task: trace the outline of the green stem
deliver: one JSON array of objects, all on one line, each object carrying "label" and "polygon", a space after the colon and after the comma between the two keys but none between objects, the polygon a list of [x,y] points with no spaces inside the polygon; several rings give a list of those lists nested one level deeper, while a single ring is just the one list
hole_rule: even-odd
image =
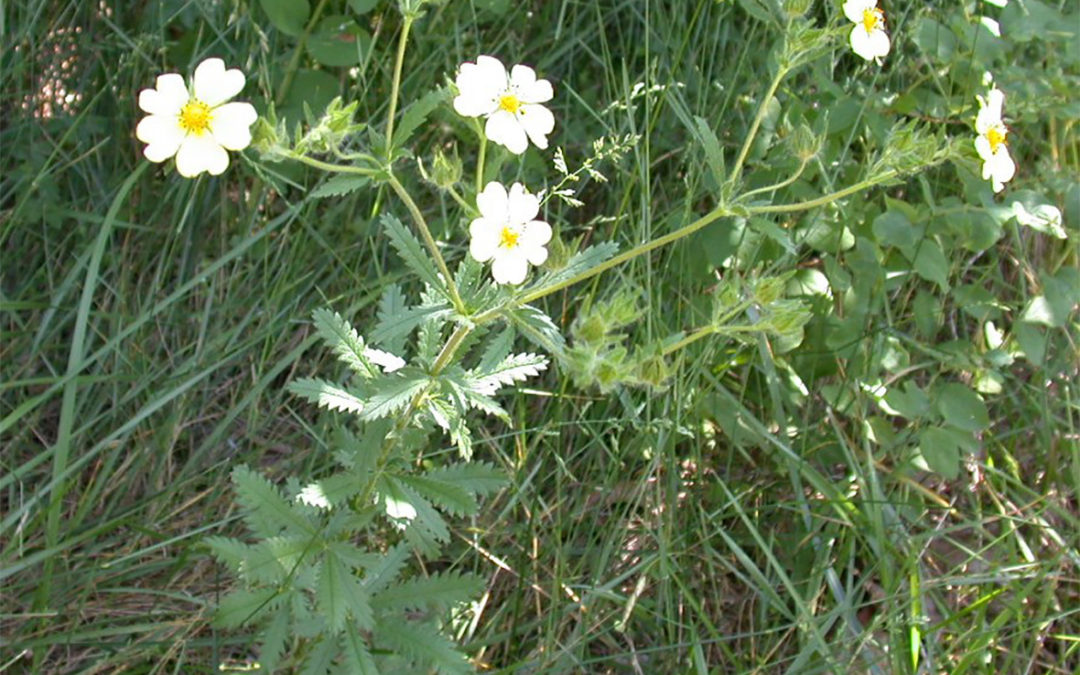
[{"label": "green stem", "polygon": [[458,313],[464,315],[466,312],[452,276],[440,251],[420,210],[405,188],[392,173],[387,173],[387,182],[404,203],[421,234],[425,244],[444,278],[450,297],[451,302]]},{"label": "green stem", "polygon": [[487,139],[481,128],[477,126],[480,139],[480,144],[476,170],[476,192],[478,196],[483,189],[484,171],[486,157],[486,151]]},{"label": "green stem", "polygon": [[880,174],[843,189],[827,194],[815,199],[792,204],[767,205],[747,207],[747,211],[751,214],[770,213],[780,213],[807,210],[827,204],[855,193],[863,191],[896,176],[898,172],[894,169],[888,169]]},{"label": "green stem", "polygon": [[470,217],[475,217],[479,215],[479,213],[474,205],[468,204],[460,194],[451,186],[447,186],[445,189],[456,202],[468,213]]},{"label": "green stem", "polygon": [[787,72],[786,67],[778,66],[777,72],[760,104],[757,112],[732,169],[728,184],[733,185],[739,180],[746,158],[767,112],[769,102],[770,102]]},{"label": "green stem", "polygon": [[789,185],[797,180],[805,170],[808,160],[802,160],[799,167],[791,176],[784,180],[777,183],[752,190],[742,194],[739,198],[739,202],[744,202],[750,197],[754,195],[778,190]]},{"label": "green stem", "polygon": [[404,55],[411,26],[414,20],[412,16],[406,14],[399,39],[394,69],[386,130],[386,144],[385,153],[389,163],[393,141],[393,135]]},{"label": "green stem", "polygon": [[369,176],[377,174],[381,170],[351,165],[344,165],[329,163],[301,154],[293,154],[292,158],[307,165],[330,172]]}]

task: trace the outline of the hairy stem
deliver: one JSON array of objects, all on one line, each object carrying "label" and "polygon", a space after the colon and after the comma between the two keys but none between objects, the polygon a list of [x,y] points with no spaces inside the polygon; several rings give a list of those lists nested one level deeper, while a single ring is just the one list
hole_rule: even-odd
[{"label": "hairy stem", "polygon": [[393,135],[404,55],[411,26],[414,20],[413,16],[405,15],[399,39],[395,62],[386,128],[386,141],[385,154],[389,163],[393,140]]},{"label": "hairy stem", "polygon": [[768,105],[788,71],[785,67],[779,66],[773,79],[758,108],[757,112],[734,164],[728,182],[729,186],[736,184],[740,177],[747,156],[767,112]]}]

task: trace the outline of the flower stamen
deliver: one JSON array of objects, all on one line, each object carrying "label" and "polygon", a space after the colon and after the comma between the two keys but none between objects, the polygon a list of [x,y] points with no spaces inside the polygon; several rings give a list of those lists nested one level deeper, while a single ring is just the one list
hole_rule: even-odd
[{"label": "flower stamen", "polygon": [[503,110],[515,115],[521,107],[521,102],[514,94],[507,94],[500,97],[499,102],[499,107]]},{"label": "flower stamen", "polygon": [[508,227],[504,227],[501,232],[500,237],[499,246],[503,248],[510,249],[516,248],[518,245],[520,233]]},{"label": "flower stamen", "polygon": [[999,128],[995,126],[990,128],[986,133],[986,137],[990,147],[991,153],[996,154],[1001,146],[1006,144],[1007,130],[999,130]]},{"label": "flower stamen", "polygon": [[212,117],[212,110],[210,106],[203,102],[196,99],[191,99],[188,103],[184,105],[179,114],[179,124],[182,129],[189,134],[199,136],[206,132],[209,128]]},{"label": "flower stamen", "polygon": [[883,12],[881,9],[874,7],[875,8],[864,9],[862,24],[867,34],[872,33],[877,28],[879,23],[884,24],[884,17]]}]

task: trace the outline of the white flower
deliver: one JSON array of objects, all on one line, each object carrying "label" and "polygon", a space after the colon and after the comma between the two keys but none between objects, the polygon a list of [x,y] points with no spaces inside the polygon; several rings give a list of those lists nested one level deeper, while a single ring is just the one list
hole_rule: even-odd
[{"label": "white flower", "polygon": [[888,54],[890,47],[890,40],[888,35],[885,31],[885,20],[884,13],[877,5],[877,0],[846,0],[842,8],[843,12],[848,19],[856,24],[852,29],[849,39],[853,51],[858,55],[868,61],[876,60],[880,66],[882,58]]},{"label": "white flower", "polygon": [[523,185],[516,183],[512,185],[508,194],[504,186],[492,180],[477,197],[477,207],[482,215],[470,223],[470,252],[473,258],[480,262],[492,260],[492,275],[496,283],[517,285],[524,281],[530,264],[535,265],[543,264],[548,259],[548,252],[545,246],[551,239],[552,233],[550,226],[545,222],[535,219],[539,211],[539,199],[526,191]]},{"label": "white flower", "polygon": [[1006,139],[1008,131],[1002,120],[1002,108],[1004,100],[1004,93],[995,87],[991,89],[986,100],[979,96],[980,109],[977,115],[975,125],[978,135],[974,142],[976,150],[983,161],[982,177],[991,180],[994,192],[1000,192],[1004,187],[1004,183],[1014,178],[1016,166],[1010,155]]},{"label": "white flower", "polygon": [[553,96],[552,85],[546,80],[538,80],[534,69],[523,65],[514,65],[508,77],[504,64],[492,57],[480,55],[475,63],[467,62],[460,66],[456,81],[459,94],[453,101],[456,112],[467,117],[486,117],[485,133],[488,139],[504,146],[515,154],[522,154],[527,147],[529,138],[538,148],[545,149],[549,145],[546,137],[554,129],[554,117],[547,108],[538,104],[551,100]]},{"label": "white flower", "polygon": [[138,101],[139,107],[149,115],[140,121],[136,130],[137,139],[147,144],[143,154],[152,162],[160,163],[175,155],[177,170],[184,177],[194,177],[205,171],[213,175],[223,174],[229,163],[227,150],[241,150],[251,143],[250,125],[256,121],[258,115],[251,103],[227,102],[244,88],[245,76],[237,69],[226,70],[222,59],[210,58],[200,63],[195,70],[190,91],[181,75],[173,73],[158,76],[155,88],[141,90]]}]

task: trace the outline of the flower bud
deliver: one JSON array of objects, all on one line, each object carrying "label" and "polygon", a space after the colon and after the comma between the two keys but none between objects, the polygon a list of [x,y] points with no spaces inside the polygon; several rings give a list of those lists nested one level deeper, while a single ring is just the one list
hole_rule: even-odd
[{"label": "flower bud", "polygon": [[445,189],[452,187],[460,181],[463,171],[462,160],[457,156],[456,147],[448,154],[437,148],[434,155],[430,177],[431,182],[440,188]]}]

